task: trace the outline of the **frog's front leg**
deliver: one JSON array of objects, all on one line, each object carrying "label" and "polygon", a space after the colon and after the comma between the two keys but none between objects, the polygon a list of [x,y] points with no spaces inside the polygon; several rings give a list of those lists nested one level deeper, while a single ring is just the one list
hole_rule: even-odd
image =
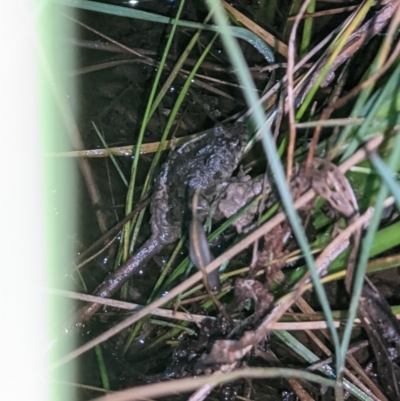
[{"label": "frog's front leg", "polygon": [[[168,244],[175,242],[180,237],[181,227],[181,221],[168,221],[167,214],[171,207],[167,187],[167,179],[169,172],[169,164],[165,163],[156,183],[156,188],[153,194],[150,206],[152,235],[134,255],[124,264],[117,270],[109,275],[100,285],[94,293],[94,295],[103,298],[111,297],[139,268],[144,266]],[[82,323],[86,321],[100,308],[101,304],[97,303],[93,303],[85,306],[78,312],[78,322]]]}]

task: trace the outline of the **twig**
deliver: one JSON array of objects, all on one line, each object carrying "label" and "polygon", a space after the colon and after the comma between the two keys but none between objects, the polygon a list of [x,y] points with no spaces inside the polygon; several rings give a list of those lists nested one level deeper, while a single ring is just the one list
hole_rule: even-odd
[{"label": "twig", "polygon": [[[91,295],[64,290],[52,289],[47,289],[43,290],[48,294],[66,297],[72,299],[89,302],[93,303],[93,302],[112,307],[134,312],[137,312],[145,308],[145,306],[133,303],[98,297]],[[306,321],[287,322],[277,322],[272,325],[272,330],[284,330],[288,331],[311,330],[323,330],[328,328],[326,321],[322,320],[314,320]],[[200,325],[204,320],[208,319],[215,320],[217,317],[200,315],[182,312],[177,312],[172,310],[160,308],[156,308],[150,313],[153,315],[165,318],[176,320],[192,322]],[[340,327],[342,320],[335,320],[335,327]],[[355,319],[355,324],[360,324],[359,319]],[[237,323],[239,321],[233,320]]]}]

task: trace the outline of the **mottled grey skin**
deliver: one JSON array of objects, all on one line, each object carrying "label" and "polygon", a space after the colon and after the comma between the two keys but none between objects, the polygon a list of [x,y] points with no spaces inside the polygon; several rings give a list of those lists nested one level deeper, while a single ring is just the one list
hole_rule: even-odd
[{"label": "mottled grey skin", "polygon": [[[189,203],[196,189],[200,189],[199,200],[198,217],[201,222],[208,215],[211,204],[224,187],[236,168],[242,156],[247,139],[248,132],[245,124],[240,123],[227,127],[219,124],[203,133],[177,150],[171,153],[168,159],[163,165],[155,184],[155,188],[150,205],[152,234],[148,241],[122,266],[115,272],[109,275],[97,289],[95,295],[106,298],[114,294],[131,275],[162,250],[165,245],[173,243],[180,238],[184,220],[189,221]],[[90,304],[80,310],[78,321],[83,322],[93,315],[101,304]]]},{"label": "mottled grey skin", "polygon": [[153,236],[157,237],[162,243],[169,244],[177,240],[181,235],[182,224],[189,211],[189,203],[193,196],[196,189],[200,189],[198,210],[197,215],[201,222],[208,214],[211,203],[227,183],[240,160],[247,140],[247,130],[244,124],[238,124],[228,127],[218,124],[213,128],[206,131],[171,154],[168,160],[163,166],[157,181],[150,208],[152,214],[151,223]]},{"label": "mottled grey skin", "polygon": [[[263,190],[263,177],[257,177],[252,179],[249,175],[243,175],[236,177],[236,180],[228,184],[223,197],[218,203],[218,209],[223,215],[227,219],[237,213],[242,207],[246,205],[257,196],[261,194]],[[234,221],[233,225],[239,234],[243,232],[247,232],[257,213],[260,205],[256,204]],[[270,185],[265,182],[264,192],[266,193],[270,192]]]}]

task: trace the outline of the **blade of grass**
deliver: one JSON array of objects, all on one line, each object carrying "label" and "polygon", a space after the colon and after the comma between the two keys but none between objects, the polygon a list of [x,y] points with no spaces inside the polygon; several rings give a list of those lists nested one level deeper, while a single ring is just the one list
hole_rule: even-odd
[{"label": "blade of grass", "polygon": [[[309,350],[299,341],[292,335],[286,331],[274,331],[274,334],[283,342],[287,345],[310,364],[314,364],[320,360],[316,355]],[[346,380],[342,381],[347,392],[348,391],[354,396],[363,401],[372,401],[374,400],[355,386]],[[333,369],[329,365],[325,365],[318,369],[326,375],[332,378],[336,377]]]},{"label": "blade of grass", "polygon": [[[386,120],[389,124],[395,122],[393,121],[399,117],[398,111],[396,115],[394,110],[392,115],[388,116],[389,110],[385,113],[386,109],[384,104],[389,103],[391,108],[393,107],[392,100],[397,101],[400,96],[397,85],[399,80],[400,72],[400,68],[398,65],[396,69],[391,75],[384,87],[378,88],[365,105],[361,115],[365,115],[365,120],[356,132],[353,140],[349,144],[342,158],[343,160],[353,153],[362,141],[366,140],[374,126],[374,120],[382,108],[385,114]],[[361,95],[363,100],[370,92],[370,88],[365,88],[365,94]],[[339,141],[343,141],[347,138],[342,135]],[[349,132],[345,129],[346,134]],[[394,109],[398,108],[395,105]]]},{"label": "blade of grass", "polygon": [[[153,289],[151,294],[148,300],[148,303],[152,302],[156,297],[158,291],[162,285],[168,274],[176,258],[180,252],[186,240],[186,236],[182,236],[182,237],[175,248],[175,249],[171,257],[166,265],[163,270]],[[189,258],[185,258],[183,262],[185,262],[184,265],[184,269],[186,269],[188,265],[189,261]],[[175,271],[178,270],[177,268]]]},{"label": "blade of grass", "polygon": [[101,380],[102,382],[103,388],[109,391],[110,389],[110,385],[107,371],[104,360],[103,355],[101,348],[101,345],[97,345],[95,348],[95,352],[100,371]]},{"label": "blade of grass", "polygon": [[[129,186],[127,180],[120,167],[114,155],[110,152],[109,153],[109,155],[113,164],[125,186]],[[92,120],[92,124],[95,130],[95,131],[103,145],[106,150],[109,151],[109,147],[108,146],[103,136],[94,122]]]},{"label": "blade of grass", "polygon": [[[303,58],[308,52],[312,37],[313,19],[314,18],[307,18],[304,22],[303,34],[302,36],[300,48],[300,57]],[[316,0],[312,0],[306,10],[306,12],[309,14],[314,12],[316,7]]]},{"label": "blade of grass", "polygon": [[[370,157],[372,163],[382,179],[394,197],[398,209],[400,212],[400,187],[397,180],[394,177],[393,171],[395,166],[393,163],[396,164],[397,160],[392,163],[393,168],[388,167],[376,153],[372,153]],[[399,132],[396,137],[399,138]],[[399,142],[397,140],[395,143]]]}]

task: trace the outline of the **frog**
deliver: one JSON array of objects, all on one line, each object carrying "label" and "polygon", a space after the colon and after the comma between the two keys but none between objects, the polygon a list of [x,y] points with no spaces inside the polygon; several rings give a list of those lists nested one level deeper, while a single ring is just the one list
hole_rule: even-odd
[{"label": "frog", "polygon": [[[94,295],[104,298],[109,298],[136,272],[142,268],[166,246],[175,242],[180,238],[186,222],[190,221],[190,203],[196,190],[199,190],[197,217],[202,223],[208,215],[212,204],[228,184],[242,157],[248,137],[248,131],[245,123],[236,123],[232,125],[216,124],[213,128],[206,130],[176,150],[172,151],[163,166],[155,182],[150,204],[151,220],[151,236],[119,269],[109,275],[95,290]],[[93,303],[84,306],[78,313],[78,324],[84,323],[100,308],[101,304]]]}]

